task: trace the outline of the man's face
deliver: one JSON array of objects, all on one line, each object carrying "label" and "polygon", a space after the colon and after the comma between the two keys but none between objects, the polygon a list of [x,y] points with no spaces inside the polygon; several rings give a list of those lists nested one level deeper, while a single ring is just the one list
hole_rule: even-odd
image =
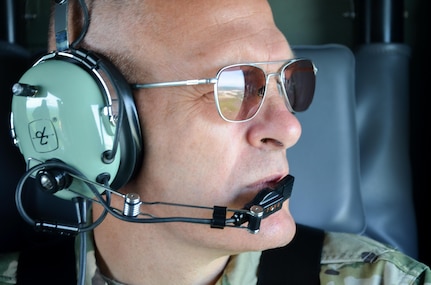
[{"label": "man's face", "polygon": [[[301,133],[300,123],[286,108],[283,97],[278,92],[275,80],[271,78],[262,108],[253,120],[241,123],[230,123],[223,120],[217,112],[213,92],[213,85],[144,89],[135,90],[136,103],[140,115],[144,137],[143,165],[137,178],[123,190],[139,193],[144,201],[158,201],[208,206],[220,205],[239,210],[262,189],[273,185],[289,173],[285,149],[296,143]],[[147,28],[134,31],[132,40],[136,48],[136,63],[141,69],[142,79],[138,83],[145,83],[213,77],[222,66],[238,63],[282,60],[294,57],[290,47],[274,24],[267,1],[250,0],[245,1],[193,1],[183,6],[165,5],[165,1],[155,1],[151,20],[155,29]],[[264,249],[282,245],[290,241],[295,231],[294,223],[289,211],[287,201],[282,210],[262,221],[260,233],[253,235],[242,229],[211,229],[209,225],[201,225],[185,223],[172,223],[148,225],[139,225],[144,235],[148,227],[153,227],[183,244],[215,248],[225,253]],[[162,217],[181,216],[203,218],[211,218],[212,211],[160,206],[143,206],[141,210]],[[270,66],[268,72],[275,72],[280,66]],[[145,40],[140,39],[139,35],[144,35]]]}]

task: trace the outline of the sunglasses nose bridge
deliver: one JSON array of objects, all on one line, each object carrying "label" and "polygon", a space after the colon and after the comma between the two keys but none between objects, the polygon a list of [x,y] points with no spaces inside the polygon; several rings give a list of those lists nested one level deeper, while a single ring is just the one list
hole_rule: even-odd
[{"label": "sunglasses nose bridge", "polygon": [[274,78],[276,82],[279,94],[281,95],[284,94],[279,92],[283,90],[280,90],[281,84],[281,74],[277,72],[272,72],[274,73],[267,73],[266,76],[266,87],[267,91],[269,88],[269,84],[271,77],[275,77]]},{"label": "sunglasses nose bridge", "polygon": [[287,106],[288,111],[293,113],[293,110],[290,104],[285,87],[282,81],[282,74],[279,72],[275,72],[271,73],[267,73],[266,78],[266,84],[267,88],[266,89],[268,90],[270,78],[274,76],[275,82],[276,80],[278,94],[282,97],[283,97],[286,108]]}]

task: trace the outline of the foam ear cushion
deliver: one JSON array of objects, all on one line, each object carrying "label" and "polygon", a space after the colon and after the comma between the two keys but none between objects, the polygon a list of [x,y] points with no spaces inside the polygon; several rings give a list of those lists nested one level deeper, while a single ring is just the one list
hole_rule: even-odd
[{"label": "foam ear cushion", "polygon": [[[25,88],[15,92],[12,101],[12,121],[16,142],[27,163],[29,168],[33,166],[49,160],[58,160],[75,168],[83,174],[86,179],[97,182],[101,175],[108,177],[110,187],[117,190],[129,181],[137,171],[141,161],[142,139],[138,116],[131,89],[121,73],[107,60],[84,50],[70,50],[65,52],[55,52],[44,56],[31,67],[19,80],[20,86]],[[84,183],[75,180],[69,187],[76,192],[85,191]],[[74,196],[72,191],[59,191],[58,196],[68,199]],[[114,152],[115,156],[110,159],[104,159],[107,152]]]}]

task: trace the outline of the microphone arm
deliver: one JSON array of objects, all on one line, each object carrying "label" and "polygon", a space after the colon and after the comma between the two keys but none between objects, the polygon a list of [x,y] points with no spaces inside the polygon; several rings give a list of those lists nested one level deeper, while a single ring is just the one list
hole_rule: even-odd
[{"label": "microphone arm", "polygon": [[[125,195],[125,199],[123,215],[130,217],[137,217],[140,213],[139,209],[141,204],[159,204],[182,207],[191,207],[213,209],[213,219],[201,219],[202,223],[209,224],[213,228],[217,228],[222,229],[227,226],[239,227],[248,222],[247,229],[250,233],[255,234],[259,232],[261,220],[271,215],[281,209],[283,202],[290,198],[293,186],[294,177],[290,175],[286,175],[274,188],[266,188],[262,190],[255,196],[253,200],[249,202],[240,210],[235,210],[222,206],[206,207],[172,203],[159,202],[147,203],[140,201],[139,195],[132,193]],[[182,217],[172,218],[184,222],[199,222],[196,220]],[[234,213],[232,217],[228,220],[226,217],[228,211]],[[161,222],[160,218],[151,217],[156,222]]]},{"label": "microphone arm", "polygon": [[[250,233],[255,234],[259,232],[262,219],[266,218],[281,209],[283,202],[290,198],[293,186],[294,177],[290,175],[285,176],[274,188],[266,188],[260,191],[250,202],[246,203],[243,209],[229,209],[223,206],[208,207],[185,204],[162,202],[146,202],[141,200],[138,194],[130,193],[125,195],[115,191],[104,185],[88,180],[76,169],[59,161],[54,161],[45,162],[35,166],[26,172],[21,178],[17,186],[15,197],[17,208],[24,220],[36,227],[36,229],[43,231],[56,232],[68,235],[75,235],[80,232],[92,230],[102,222],[107,213],[108,213],[121,220],[136,223],[153,223],[182,222],[207,224],[214,228],[222,229],[225,227],[246,228]],[[81,194],[66,188],[56,187],[56,191],[71,191],[79,197],[101,204],[104,210],[100,217],[94,222],[88,225],[68,225],[45,221],[37,221],[33,219],[26,213],[21,199],[24,183],[34,173],[43,173],[43,175],[36,175],[36,178],[43,180],[51,176],[50,173],[55,173],[56,181],[61,185],[67,187],[72,179],[77,179],[85,183],[94,195],[95,198],[86,197]],[[212,219],[185,217],[157,217],[150,214],[141,212],[141,206],[162,205],[179,207],[196,208],[204,209],[213,211]],[[124,199],[124,208],[120,210],[111,206],[111,193],[120,196]],[[96,187],[101,187],[105,189],[103,196]],[[233,213],[231,218],[227,218],[228,212]],[[69,183],[62,182],[62,177]],[[44,183],[38,183],[43,187]],[[52,190],[52,183],[49,183],[50,186]]]}]

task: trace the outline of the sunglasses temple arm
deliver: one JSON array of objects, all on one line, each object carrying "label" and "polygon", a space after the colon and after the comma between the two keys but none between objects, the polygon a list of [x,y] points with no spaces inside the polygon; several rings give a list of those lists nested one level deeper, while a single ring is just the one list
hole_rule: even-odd
[{"label": "sunglasses temple arm", "polygon": [[150,88],[167,87],[171,87],[186,86],[193,85],[210,84],[214,84],[217,82],[217,78],[206,78],[202,79],[184,80],[180,81],[160,82],[155,83],[137,84],[131,84],[131,88],[134,89]]}]

